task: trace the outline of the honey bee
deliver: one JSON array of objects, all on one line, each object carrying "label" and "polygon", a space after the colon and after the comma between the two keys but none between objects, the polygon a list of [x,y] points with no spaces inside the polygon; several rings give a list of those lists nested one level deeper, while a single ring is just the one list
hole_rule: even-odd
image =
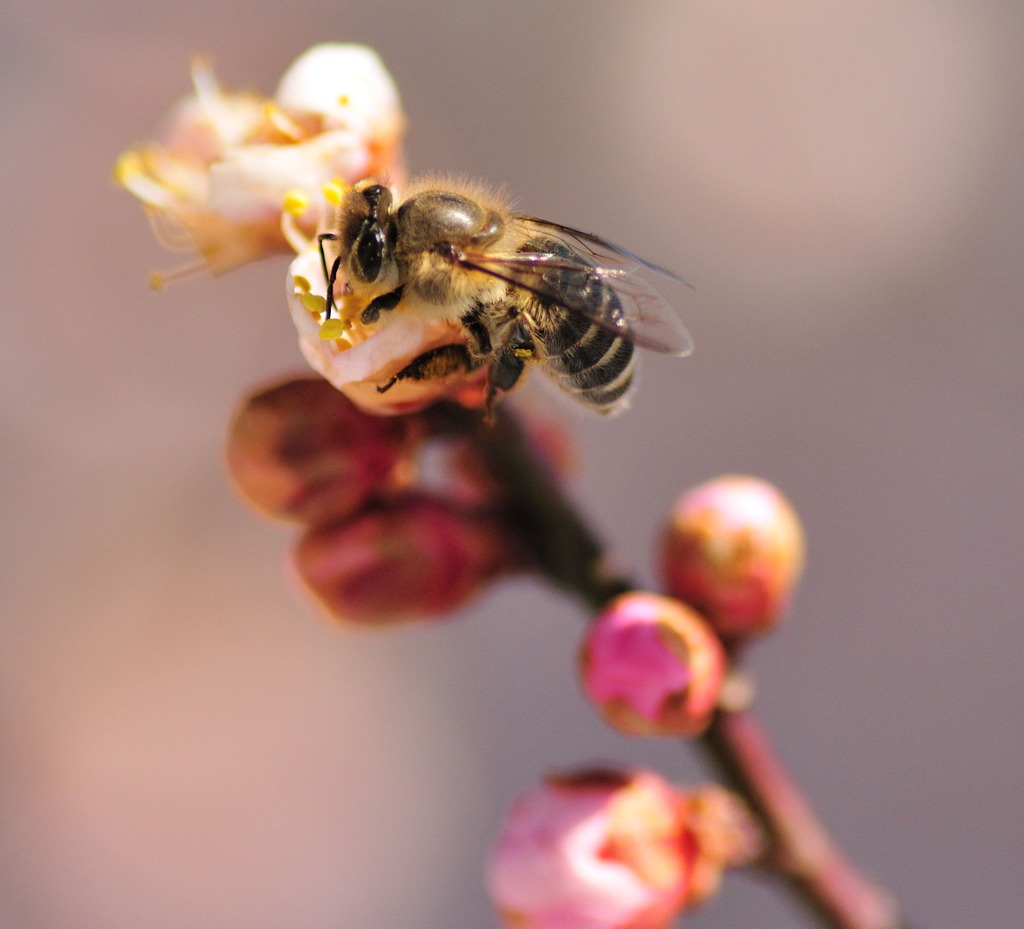
[{"label": "honey bee", "polygon": [[[399,203],[389,187],[368,179],[344,191],[337,208],[333,230],[319,236],[323,271],[327,281],[326,319],[336,309],[335,290],[340,278],[361,309],[360,322],[369,326],[399,305],[427,317],[454,323],[464,331],[465,341],[426,350],[376,390],[384,393],[402,379],[427,380],[487,367],[487,409],[518,383],[528,363],[535,363],[566,393],[596,412],[615,412],[624,405],[635,375],[634,345],[679,357],[692,351],[692,342],[671,305],[637,273],[643,270],[686,285],[683,280],[598,236],[511,211],[495,196],[468,184],[427,180],[414,184]],[[325,242],[336,255],[328,267]]]}]

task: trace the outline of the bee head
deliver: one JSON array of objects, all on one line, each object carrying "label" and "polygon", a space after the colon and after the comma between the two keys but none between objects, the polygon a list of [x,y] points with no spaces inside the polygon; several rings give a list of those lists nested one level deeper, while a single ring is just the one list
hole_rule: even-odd
[{"label": "bee head", "polygon": [[347,255],[348,275],[351,282],[367,285],[380,282],[389,276],[394,266],[392,251],[394,236],[391,208],[393,198],[390,189],[378,183],[370,181],[358,184],[347,192],[339,211],[339,238],[342,255]]}]

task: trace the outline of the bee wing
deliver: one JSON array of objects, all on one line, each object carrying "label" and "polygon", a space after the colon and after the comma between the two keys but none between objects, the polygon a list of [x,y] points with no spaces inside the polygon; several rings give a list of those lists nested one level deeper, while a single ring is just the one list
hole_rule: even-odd
[{"label": "bee wing", "polygon": [[530,238],[555,239],[570,251],[581,255],[596,266],[606,268],[618,268],[630,273],[642,268],[663,276],[692,289],[692,285],[674,272],[647,261],[628,250],[600,236],[547,220],[516,214],[514,219]]},{"label": "bee wing", "polygon": [[[693,342],[672,305],[646,281],[625,268],[596,266],[581,258],[547,252],[517,252],[513,253],[468,253],[460,256],[459,263],[467,269],[479,271],[533,294],[544,301],[559,305],[586,318],[642,347],[667,354],[683,356],[692,352]],[[592,288],[582,286],[591,278],[597,278],[618,297],[616,302],[596,298]],[[566,286],[566,274],[575,276],[579,286]]]}]

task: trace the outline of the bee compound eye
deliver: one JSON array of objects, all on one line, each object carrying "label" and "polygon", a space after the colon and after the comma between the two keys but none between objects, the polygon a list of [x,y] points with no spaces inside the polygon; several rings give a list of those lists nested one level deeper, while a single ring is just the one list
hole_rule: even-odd
[{"label": "bee compound eye", "polygon": [[383,262],[386,239],[382,230],[375,223],[361,231],[355,246],[355,269],[363,280],[368,283],[376,281],[380,274]]}]

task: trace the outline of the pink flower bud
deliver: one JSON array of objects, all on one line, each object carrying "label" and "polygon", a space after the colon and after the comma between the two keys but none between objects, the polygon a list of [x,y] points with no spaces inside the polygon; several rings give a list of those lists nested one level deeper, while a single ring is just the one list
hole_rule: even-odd
[{"label": "pink flower bud", "polygon": [[302,537],[292,557],[297,576],[331,616],[344,620],[370,624],[387,623],[447,613],[465,604],[495,575],[512,567],[514,559],[507,548],[501,525],[485,517],[469,515],[428,496],[410,496],[387,507],[371,507],[342,524],[313,528]]},{"label": "pink flower bud", "polygon": [[597,771],[547,778],[541,785],[519,797],[509,810],[489,862],[488,877],[491,896],[505,924],[516,929],[661,929],[713,890],[723,867],[749,856],[751,845],[739,840],[733,821],[696,800],[703,792],[680,792],[653,773],[644,771],[622,773]]},{"label": "pink flower bud", "polygon": [[718,891],[725,869],[748,864],[764,851],[764,836],[746,804],[740,797],[715,784],[708,784],[685,792],[683,800],[683,817],[696,849],[692,862],[690,891],[687,903],[692,907],[707,900]]},{"label": "pink flower bud", "polygon": [[397,480],[408,466],[414,442],[414,430],[408,420],[381,418],[360,413],[345,397],[319,378],[290,380],[251,396],[235,417],[229,433],[226,454],[230,473],[241,495],[258,510],[268,515],[320,525],[350,516],[384,486]]},{"label": "pink flower bud", "polygon": [[802,569],[804,549],[803,532],[795,512],[776,488],[760,479],[726,475],[688,491],[677,501],[660,543],[660,568],[666,591],[700,611],[723,638],[734,639],[768,630],[778,622]]},{"label": "pink flower bud", "polygon": [[583,690],[612,726],[630,735],[692,736],[701,733],[708,724],[716,704],[726,665],[724,650],[705,620],[690,608],[675,600],[647,593],[628,593],[616,599],[595,619],[584,640],[580,660]]}]

